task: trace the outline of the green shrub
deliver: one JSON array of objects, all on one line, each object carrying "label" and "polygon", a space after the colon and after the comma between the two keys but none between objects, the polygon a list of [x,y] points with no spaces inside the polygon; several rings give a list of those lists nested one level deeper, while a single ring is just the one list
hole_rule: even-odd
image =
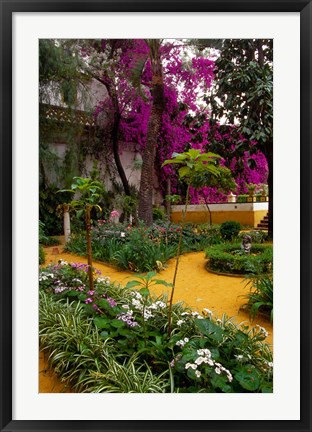
[{"label": "green shrub", "polygon": [[70,201],[71,200],[70,193],[60,194],[56,192],[60,189],[57,186],[52,184],[52,185],[41,187],[39,193],[40,204],[39,209],[39,216],[40,220],[44,225],[45,232],[47,236],[56,235],[60,235],[63,231],[63,220],[57,212],[58,206]]},{"label": "green shrub", "polygon": [[249,311],[251,319],[254,319],[259,313],[263,314],[269,318],[272,323],[273,321],[273,278],[271,274],[267,276],[253,276],[248,278],[246,286],[250,287],[250,292],[245,296],[248,300],[246,306]]},{"label": "green shrub", "polygon": [[[178,243],[181,226],[160,221],[150,227],[141,226],[137,227],[132,227],[121,224],[113,224],[101,221],[95,223],[92,232],[92,249],[94,259],[114,264],[121,268],[139,272],[155,270],[161,270],[169,259],[175,256]],[[213,244],[217,241],[221,241],[217,230],[209,229],[205,230],[199,230],[191,224],[187,224],[183,229],[183,236],[181,250],[184,252],[204,250],[209,244]],[[70,240],[66,245],[66,250],[79,255],[86,256],[86,242],[82,233],[72,235]]]},{"label": "green shrub", "polygon": [[165,212],[160,208],[155,208],[157,207],[153,208],[153,221],[165,221],[167,218]]},{"label": "green shrub", "polygon": [[232,241],[233,239],[237,237],[241,229],[241,224],[235,221],[227,221],[223,223],[222,223],[220,228],[220,232],[221,236],[224,240],[228,240]]},{"label": "green shrub", "polygon": [[223,273],[236,274],[258,274],[269,273],[273,271],[273,249],[271,245],[252,244],[250,254],[245,253],[242,248],[240,243],[228,244],[212,246],[206,249],[206,256],[208,259],[207,268],[211,270]]},{"label": "green shrub", "polygon": [[236,202],[239,203],[243,203],[247,202],[247,197],[249,197],[249,195],[245,194],[240,194],[242,195],[238,195],[236,199]]},{"label": "green shrub", "polygon": [[45,253],[42,245],[40,243],[39,246],[39,265],[44,264],[45,260]]}]

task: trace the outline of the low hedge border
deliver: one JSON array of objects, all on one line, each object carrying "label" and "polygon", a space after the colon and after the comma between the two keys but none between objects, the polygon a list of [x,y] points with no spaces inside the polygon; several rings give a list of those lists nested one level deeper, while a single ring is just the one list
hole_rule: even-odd
[{"label": "low hedge border", "polygon": [[208,260],[206,267],[207,270],[217,272],[221,274],[235,275],[239,275],[243,276],[250,273],[257,274],[265,274],[273,271],[273,248],[271,245],[257,244],[252,244],[251,250],[250,254],[247,254],[242,250],[241,243],[228,243],[226,244],[215,245],[205,249],[206,257]]}]

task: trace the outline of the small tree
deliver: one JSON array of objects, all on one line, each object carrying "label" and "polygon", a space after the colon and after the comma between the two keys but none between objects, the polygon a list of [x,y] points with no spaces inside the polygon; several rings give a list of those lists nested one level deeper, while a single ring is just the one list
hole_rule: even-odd
[{"label": "small tree", "polygon": [[190,188],[193,184],[200,173],[208,172],[214,176],[220,177],[222,173],[221,167],[217,163],[220,156],[216,154],[208,152],[209,153],[201,153],[200,150],[194,149],[190,149],[189,151],[182,153],[172,153],[172,159],[165,161],[162,166],[169,164],[174,164],[183,165],[178,170],[179,178],[184,180],[187,184],[185,207],[182,213],[182,224],[178,243],[175,269],[174,273],[171,293],[169,301],[168,316],[168,333],[170,336],[172,324],[172,306],[176,280],[181,252],[181,248],[183,233],[183,228],[185,223],[188,205],[189,203],[189,196]]},{"label": "small tree", "polygon": [[102,211],[101,207],[98,205],[103,187],[100,182],[90,179],[91,178],[74,177],[73,179],[75,182],[71,185],[71,189],[65,189],[57,191],[59,192],[70,192],[75,194],[78,193],[78,197],[70,202],[69,206],[75,209],[78,217],[85,212],[86,241],[87,247],[88,270],[89,284],[90,290],[94,289],[92,261],[91,231],[91,211],[94,207]]}]

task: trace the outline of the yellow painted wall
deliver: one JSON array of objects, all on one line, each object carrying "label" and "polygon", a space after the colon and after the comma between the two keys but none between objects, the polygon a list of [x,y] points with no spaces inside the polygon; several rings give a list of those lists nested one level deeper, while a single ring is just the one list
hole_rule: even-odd
[{"label": "yellow painted wall", "polygon": [[[212,217],[212,223],[218,224],[222,223],[226,221],[237,221],[242,225],[246,225],[256,227],[267,213],[267,210],[260,210],[254,211],[215,211],[211,213]],[[186,218],[186,222],[200,223],[204,223],[209,222],[209,211],[193,211],[187,213]],[[175,223],[181,222],[182,218],[182,211],[177,211],[171,213],[171,221]]]}]

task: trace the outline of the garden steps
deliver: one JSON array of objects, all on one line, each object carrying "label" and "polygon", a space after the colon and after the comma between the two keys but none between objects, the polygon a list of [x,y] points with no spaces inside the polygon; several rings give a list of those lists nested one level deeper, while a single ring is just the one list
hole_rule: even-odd
[{"label": "garden steps", "polygon": [[256,230],[268,230],[268,221],[269,223],[268,216],[268,212],[267,215],[263,217],[263,219],[258,224],[256,228]]}]

